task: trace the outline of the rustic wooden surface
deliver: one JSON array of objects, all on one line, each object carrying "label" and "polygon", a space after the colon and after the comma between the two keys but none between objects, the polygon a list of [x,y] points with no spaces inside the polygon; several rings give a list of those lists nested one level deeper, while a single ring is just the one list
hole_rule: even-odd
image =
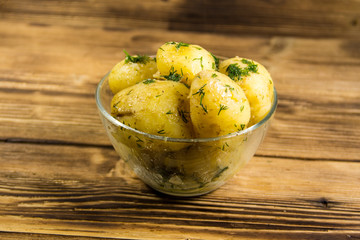
[{"label": "rustic wooden surface", "polygon": [[[360,2],[355,0],[341,1],[200,1],[121,1],[50,1],[0,0],[0,239],[52,239],[56,240],[81,239],[353,239],[360,239],[360,31],[359,24]],[[175,198],[156,193],[137,179],[118,157],[109,142],[98,116],[94,98],[94,91],[100,79],[112,66],[123,58],[123,48],[132,53],[154,53],[163,42],[173,40],[199,44],[218,55],[225,56],[239,55],[257,60],[267,66],[273,77],[279,96],[279,106],[267,136],[251,162],[223,187],[207,195],[194,198]]]}]

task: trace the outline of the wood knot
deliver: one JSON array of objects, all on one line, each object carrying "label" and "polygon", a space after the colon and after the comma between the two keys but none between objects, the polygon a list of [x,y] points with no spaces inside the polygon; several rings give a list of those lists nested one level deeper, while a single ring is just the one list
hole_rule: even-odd
[{"label": "wood knot", "polygon": [[321,198],[319,201],[321,204],[323,208],[328,208],[329,206],[329,201],[325,198]]}]

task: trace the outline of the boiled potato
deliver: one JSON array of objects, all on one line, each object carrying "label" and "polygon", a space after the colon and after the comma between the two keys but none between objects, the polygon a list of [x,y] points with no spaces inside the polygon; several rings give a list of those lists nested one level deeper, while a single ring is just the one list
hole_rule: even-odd
[{"label": "boiled potato", "polygon": [[111,104],[111,114],[121,122],[133,128],[150,134],[175,138],[192,138],[191,125],[189,114],[189,101],[188,99],[189,89],[181,83],[170,81],[161,81],[152,79],[148,79],[144,81],[118,92],[113,98]]},{"label": "boiled potato", "polygon": [[273,82],[271,77],[269,73],[264,66],[254,61],[247,59],[238,57],[234,57],[221,62],[219,67],[219,71],[227,75],[235,81],[244,91],[246,96],[249,101],[251,108],[251,118],[249,126],[255,124],[263,119],[271,109],[273,96]]},{"label": "boiled potato", "polygon": [[233,81],[228,76],[213,70],[206,70],[201,72],[193,79],[190,90],[190,114],[196,136],[202,138],[211,137],[215,137],[231,133],[245,129],[250,119],[250,105],[242,89]]},{"label": "boiled potato", "polygon": [[157,67],[161,76],[163,76],[169,80],[178,81],[180,80],[189,86],[191,85],[192,80],[199,71],[206,70],[211,70],[216,68],[215,57],[214,59],[213,55],[203,48],[197,45],[189,44],[178,42],[169,42],[164,44],[158,49],[156,57],[157,61]]},{"label": "boiled potato", "polygon": [[156,62],[154,58],[146,56],[131,56],[126,53],[126,58],[114,66],[110,73],[108,77],[109,84],[111,91],[115,94],[121,90],[133,85],[148,78],[151,78],[157,70]]}]

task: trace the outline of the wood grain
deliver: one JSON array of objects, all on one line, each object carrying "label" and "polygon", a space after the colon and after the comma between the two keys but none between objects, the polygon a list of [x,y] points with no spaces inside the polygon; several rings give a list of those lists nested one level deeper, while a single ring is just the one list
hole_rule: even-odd
[{"label": "wood grain", "polygon": [[264,1],[258,0],[234,1],[230,0],[220,1],[211,0],[205,1],[197,1],[175,0],[170,1],[132,0],[113,1],[109,0],[101,1],[84,0],[68,1],[54,1],[42,0],[38,1],[20,0],[2,0],[0,6],[1,17],[15,22],[25,22],[38,26],[61,25],[84,28],[94,27],[115,30],[124,30],[144,28],[218,33],[255,35],[281,35],[321,37],[325,36],[358,38],[360,34],[359,14],[360,10],[360,3],[355,0],[342,1],[338,0],[304,1],[280,0]]},{"label": "wood grain", "polygon": [[359,236],[360,232],[360,162],[309,161],[256,157],[230,181],[220,189],[201,197],[191,198],[173,198],[156,193],[137,179],[122,161],[119,162],[112,149],[95,147],[85,147],[15,143],[0,143],[0,150],[3,154],[0,160],[1,167],[0,174],[0,225],[2,231],[34,233],[72,235],[75,231],[78,236],[109,237],[117,237],[133,239],[165,239],[217,239],[242,237],[256,239],[303,239],[309,236],[318,236],[322,239],[344,239],[348,236]]},{"label": "wood grain", "polygon": [[0,103],[0,139],[9,141],[13,139],[66,142],[105,146],[110,144],[98,117],[94,99],[96,85],[104,74],[123,57],[122,49],[138,53],[154,53],[163,42],[176,39],[189,42],[196,37],[196,42],[218,55],[229,56],[238,55],[252,58],[268,66],[276,85],[279,96],[278,109],[268,135],[258,152],[262,156],[296,157],[306,159],[329,159],[355,161],[359,161],[360,136],[359,121],[360,97],[360,83],[357,78],[360,74],[359,42],[351,40],[331,39],[300,39],[277,37],[268,38],[260,37],[231,37],[219,35],[182,33],[171,33],[160,30],[109,32],[99,29],[72,29],[61,27],[41,27],[24,24],[8,25],[8,22],[0,22],[0,27],[2,36],[0,40]]},{"label": "wood grain", "polygon": [[[360,239],[360,41],[360,2],[356,0],[302,1],[279,0],[231,1],[140,0],[102,1],[89,0],[59,1],[0,0],[0,239],[10,240],[19,239],[29,240],[166,239],[198,240],[203,239],[328,239],[343,240]],[[98,116],[94,98],[95,88],[101,77],[123,58],[123,48],[132,54],[153,54],[165,41],[180,41],[199,44],[218,56],[242,56],[261,62],[268,68],[273,77],[279,96],[278,109],[267,136],[253,159],[234,177],[219,189],[204,196],[191,198],[176,198],[157,193],[140,181],[115,152],[111,146]]]}]

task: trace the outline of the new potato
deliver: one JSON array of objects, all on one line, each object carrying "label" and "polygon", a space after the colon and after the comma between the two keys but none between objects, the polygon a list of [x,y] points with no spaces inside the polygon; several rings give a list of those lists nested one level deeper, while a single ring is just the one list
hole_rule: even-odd
[{"label": "new potato", "polygon": [[181,43],[182,42],[169,42],[164,44],[158,49],[156,57],[157,61],[157,67],[161,76],[167,76],[174,73],[180,75],[183,82],[190,86],[192,81],[196,74],[203,70],[215,70],[216,66],[214,57],[208,51],[201,47],[197,45]]},{"label": "new potato", "polygon": [[205,71],[201,71],[193,80],[190,91],[190,114],[196,136],[201,138],[214,137],[224,135],[245,129],[250,119],[250,105],[242,89],[233,81],[228,76],[213,70],[209,70]]},{"label": "new potato", "polygon": [[148,57],[147,60],[143,60],[139,62],[133,62],[126,59],[123,60],[114,66],[110,73],[108,77],[109,85],[111,91],[115,94],[120,91],[137,83],[144,80],[144,79],[151,78],[157,70],[156,62],[154,58]]},{"label": "new potato", "polygon": [[111,114],[121,122],[131,127],[150,134],[175,138],[191,138],[192,136],[189,114],[189,106],[188,99],[189,89],[185,87],[182,83],[170,81],[160,81],[152,79],[148,79],[118,92],[113,98],[111,104]]},{"label": "new potato", "polygon": [[[271,109],[273,96],[273,82],[271,77],[269,73],[264,66],[254,61],[239,57],[235,57],[222,61],[219,66],[219,70],[220,72],[232,77],[235,82],[242,88],[250,104],[251,108],[251,117],[249,125],[250,126],[255,124],[263,119]],[[232,66],[229,68],[230,65],[234,65]]]}]

